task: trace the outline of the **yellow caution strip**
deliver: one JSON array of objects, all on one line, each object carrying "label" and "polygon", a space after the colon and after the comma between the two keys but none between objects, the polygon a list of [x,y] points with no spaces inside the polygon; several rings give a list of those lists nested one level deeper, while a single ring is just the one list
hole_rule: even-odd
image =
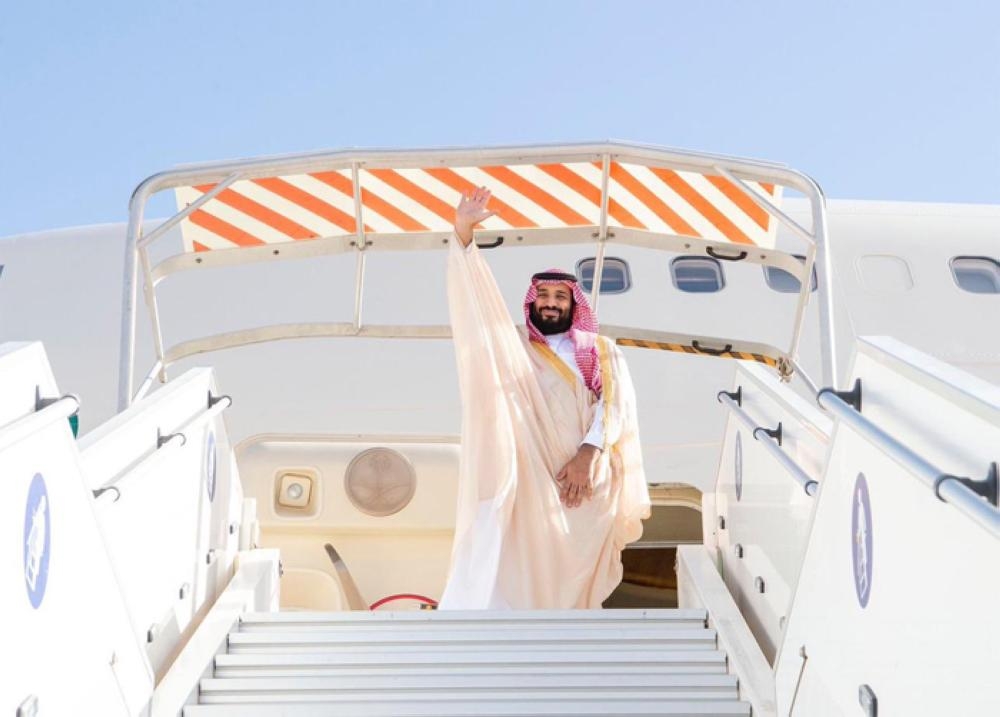
[{"label": "yellow caution strip", "polygon": [[738,351],[707,351],[703,349],[698,349],[691,345],[670,343],[624,338],[618,338],[615,343],[620,346],[627,346],[640,348],[662,350],[692,354],[759,362],[773,367],[777,366],[777,359],[762,354]]}]

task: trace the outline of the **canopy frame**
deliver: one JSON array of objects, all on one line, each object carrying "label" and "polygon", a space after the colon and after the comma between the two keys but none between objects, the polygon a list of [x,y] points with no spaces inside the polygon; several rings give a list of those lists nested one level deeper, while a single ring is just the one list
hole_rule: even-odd
[{"label": "canopy frame", "polygon": [[[496,246],[510,238],[515,246],[597,242],[591,302],[597,307],[608,241],[647,248],[727,257],[744,251],[743,260],[781,268],[800,280],[790,345],[783,351],[753,343],[760,351],[738,350],[773,357],[784,379],[801,370],[797,358],[814,265],[820,280],[819,299],[822,383],[833,387],[838,375],[832,311],[833,301],[825,196],[809,176],[775,163],[620,142],[459,149],[393,150],[347,150],[202,164],[165,171],[148,177],[136,189],[130,199],[123,287],[119,377],[119,409],[124,409],[148,390],[155,375],[164,383],[168,366],[186,356],[233,346],[305,336],[375,336],[399,338],[447,338],[450,334],[435,326],[366,326],[362,320],[366,252],[442,249],[447,242],[447,231],[407,232],[405,245],[400,245],[399,236],[365,231],[359,170],[377,168],[459,167],[473,165],[560,162],[601,162],[601,200],[599,225],[593,226],[476,231],[477,241]],[[173,273],[209,266],[232,266],[255,262],[321,256],[351,252],[356,256],[353,321],[349,324],[298,324],[250,329],[190,341],[165,349],[155,287]],[[153,266],[148,247],[232,185],[240,180],[336,170],[351,170],[356,234],[317,238],[306,241],[175,255]],[[806,243],[805,261],[773,248],[735,244],[696,237],[609,226],[609,176],[612,163],[621,161],[721,176]],[[216,185],[145,236],[142,224],[149,199],[159,191],[206,184]],[[156,360],[139,393],[133,392],[139,273],[150,319]],[[796,190],[809,200],[812,230],[804,229],[773,203],[745,184],[749,181],[769,183]],[[698,338],[635,328],[613,338],[640,341],[645,334],[662,334],[660,343],[689,345]],[[728,344],[747,347],[749,342],[700,337],[711,345]]]}]

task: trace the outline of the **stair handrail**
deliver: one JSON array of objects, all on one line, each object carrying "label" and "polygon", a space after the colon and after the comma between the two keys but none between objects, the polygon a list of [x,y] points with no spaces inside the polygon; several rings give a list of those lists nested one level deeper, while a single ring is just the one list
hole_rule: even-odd
[{"label": "stair handrail", "polygon": [[[864,415],[834,390],[825,387],[817,394],[817,402],[822,408],[863,436],[933,491],[936,497],[954,507],[993,536],[1000,539],[1000,509],[997,505],[997,489],[998,485],[997,464],[993,462],[986,480],[978,481],[946,473],[884,430]],[[860,380],[854,385],[860,408]]]},{"label": "stair handrail", "polygon": [[233,404],[230,395],[213,396],[209,394],[208,407],[189,419],[176,429],[168,433],[158,432],[156,445],[105,482],[99,487],[93,490],[95,500],[106,495],[112,498],[112,502],[117,502],[121,495],[120,483],[127,477],[143,472],[166,456],[187,444],[187,436],[190,429],[213,418]]},{"label": "stair handrail", "polygon": [[[766,451],[780,463],[788,472],[792,478],[803,490],[810,497],[815,496],[818,490],[819,483],[805,472],[780,446],[780,440],[766,428],[757,424],[735,399],[728,392],[720,392],[717,396],[718,401],[727,406],[732,413],[750,430],[753,437],[764,446]],[[761,439],[758,433],[765,433],[769,438]]]},{"label": "stair handrail", "polygon": [[0,452],[53,423],[61,419],[67,419],[79,411],[80,405],[80,398],[73,394],[67,394],[57,399],[46,399],[36,402],[36,410],[18,418],[0,427]]}]

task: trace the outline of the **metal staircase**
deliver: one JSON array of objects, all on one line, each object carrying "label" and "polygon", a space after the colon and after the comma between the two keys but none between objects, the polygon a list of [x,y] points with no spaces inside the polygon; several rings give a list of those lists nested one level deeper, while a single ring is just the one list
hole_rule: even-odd
[{"label": "metal staircase", "polygon": [[726,655],[717,648],[715,631],[707,627],[705,610],[597,610],[587,611],[455,612],[374,612],[246,614],[228,637],[228,651],[216,656],[213,675],[201,680],[198,704],[184,707],[184,717],[355,715],[393,715],[398,717],[480,715],[487,717],[541,715],[750,715],[750,705],[739,700],[736,676],[727,673]]}]

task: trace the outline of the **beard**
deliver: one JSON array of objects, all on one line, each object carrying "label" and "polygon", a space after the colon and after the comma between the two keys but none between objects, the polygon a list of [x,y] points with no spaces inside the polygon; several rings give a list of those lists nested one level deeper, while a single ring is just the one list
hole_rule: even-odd
[{"label": "beard", "polygon": [[532,323],[543,335],[552,335],[566,332],[572,327],[572,306],[569,311],[559,310],[559,317],[543,317],[539,312],[536,306],[532,304],[529,309],[529,316]]}]

